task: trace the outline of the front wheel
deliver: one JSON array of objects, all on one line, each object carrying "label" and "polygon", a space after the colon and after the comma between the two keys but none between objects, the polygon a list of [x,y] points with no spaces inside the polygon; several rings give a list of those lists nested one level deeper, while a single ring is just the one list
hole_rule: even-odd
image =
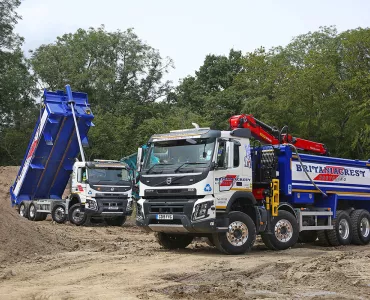
[{"label": "front wheel", "polygon": [[87,215],[81,210],[81,204],[77,203],[78,204],[74,204],[69,210],[68,216],[71,223],[77,226],[80,226],[86,223],[87,219]]},{"label": "front wheel", "polygon": [[269,249],[274,250],[284,250],[289,248],[296,244],[298,240],[299,234],[299,230],[297,221],[295,217],[291,213],[286,211],[280,210],[277,217],[273,217],[271,224],[272,234],[262,234],[261,236],[264,243]]},{"label": "front wheel", "polygon": [[52,219],[57,223],[61,224],[65,222],[67,217],[64,205],[58,204],[60,205],[55,205],[52,210]]},{"label": "front wheel", "polygon": [[105,221],[107,224],[107,225],[112,226],[121,226],[126,222],[127,216],[118,216],[120,217],[110,218],[106,218]]},{"label": "front wheel", "polygon": [[248,251],[250,251],[253,246],[256,239],[256,228],[254,223],[252,219],[246,214],[242,212],[231,212],[228,214],[229,222],[228,231],[219,233],[213,234],[213,242],[217,249],[227,254],[242,254]]},{"label": "front wheel", "polygon": [[193,237],[188,235],[182,234],[169,234],[161,232],[157,232],[155,236],[159,244],[166,249],[180,249],[185,248],[193,241]]}]

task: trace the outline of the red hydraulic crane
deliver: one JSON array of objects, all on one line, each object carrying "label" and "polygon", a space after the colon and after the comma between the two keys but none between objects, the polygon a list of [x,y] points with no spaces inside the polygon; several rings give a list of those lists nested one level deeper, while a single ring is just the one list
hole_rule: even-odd
[{"label": "red hydraulic crane", "polygon": [[256,139],[268,144],[276,145],[285,143],[289,143],[293,144],[297,148],[306,151],[313,152],[322,155],[328,155],[328,151],[324,144],[311,141],[299,138],[294,137],[289,134],[282,134],[282,132],[285,128],[285,127],[280,131],[276,128],[270,126],[257,119],[252,115],[241,114],[243,115],[232,116],[229,120],[230,127],[233,129],[240,128],[246,128],[250,129],[252,136]]}]

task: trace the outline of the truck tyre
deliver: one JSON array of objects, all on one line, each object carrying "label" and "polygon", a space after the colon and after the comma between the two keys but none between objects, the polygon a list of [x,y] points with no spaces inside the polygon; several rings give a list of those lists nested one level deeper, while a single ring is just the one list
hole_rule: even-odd
[{"label": "truck tyre", "polygon": [[367,245],[370,241],[370,214],[367,210],[361,209],[352,212],[351,216],[352,230],[353,235],[352,239],[352,243],[358,245]]},{"label": "truck tyre", "polygon": [[352,224],[351,219],[347,212],[339,210],[337,210],[336,217],[337,218],[333,220],[333,224],[334,228],[331,230],[327,230],[326,234],[330,245],[332,246],[347,245],[351,243],[353,234]]},{"label": "truck tyre", "polygon": [[271,222],[272,234],[263,234],[262,239],[265,244],[269,249],[274,250],[284,250],[289,248],[296,244],[298,240],[299,234],[299,230],[297,221],[295,217],[289,212],[282,210],[280,210],[277,217],[274,217]]},{"label": "truck tyre", "polygon": [[316,241],[318,237],[317,231],[311,230],[307,230],[309,231],[302,231],[299,233],[299,237],[298,241],[301,243],[312,243]]},{"label": "truck tyre", "polygon": [[19,206],[18,211],[20,216],[26,218],[28,218],[28,210],[26,205],[23,201]]},{"label": "truck tyre", "polygon": [[213,234],[212,239],[214,244],[218,250],[227,254],[242,254],[248,251],[250,251],[254,244],[256,239],[256,228],[254,222],[246,213],[235,211],[228,214],[229,221],[228,232],[221,232]]},{"label": "truck tyre", "polygon": [[47,215],[47,213],[39,212],[37,212],[37,208],[34,202],[31,202],[28,208],[28,219],[32,221],[42,221],[46,219]]},{"label": "truck tyre", "polygon": [[55,205],[52,210],[52,218],[55,222],[60,224],[65,223],[65,222],[67,218],[65,207],[64,205],[60,204],[56,205]]},{"label": "truck tyre", "polygon": [[87,216],[85,213],[81,211],[81,204],[79,203],[75,204],[69,209],[69,211],[68,216],[71,223],[77,226],[80,226],[85,224],[87,220]]},{"label": "truck tyre", "polygon": [[107,225],[112,226],[121,226],[126,222],[127,218],[127,216],[118,216],[120,217],[110,218],[106,218],[105,220],[107,224]]},{"label": "truck tyre", "polygon": [[28,218],[31,221],[35,221],[36,217],[36,214],[37,212],[35,204],[32,202],[31,202],[28,208],[28,214],[27,212]]},{"label": "truck tyre", "polygon": [[[326,230],[318,230],[317,232],[318,240],[318,244],[325,247],[330,246],[329,240],[328,239]],[[318,219],[318,225],[327,225],[327,219]]]},{"label": "truck tyre", "polygon": [[193,241],[193,237],[189,235],[183,234],[169,234],[161,232],[159,232],[155,234],[157,241],[160,245],[166,249],[180,249],[185,248]]}]

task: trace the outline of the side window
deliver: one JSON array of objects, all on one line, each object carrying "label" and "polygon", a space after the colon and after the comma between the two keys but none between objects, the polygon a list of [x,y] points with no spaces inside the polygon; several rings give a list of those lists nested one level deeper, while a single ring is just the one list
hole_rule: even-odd
[{"label": "side window", "polygon": [[239,166],[240,156],[240,145],[239,145],[235,143],[234,142],[233,149],[233,167],[235,168]]},{"label": "side window", "polygon": [[219,143],[218,151],[217,156],[217,164],[218,168],[224,168],[226,169],[228,165],[228,152],[227,145],[226,141],[221,140]]},{"label": "side window", "polygon": [[78,168],[77,173],[77,182],[81,183],[86,181],[87,180],[86,173],[86,168]]}]

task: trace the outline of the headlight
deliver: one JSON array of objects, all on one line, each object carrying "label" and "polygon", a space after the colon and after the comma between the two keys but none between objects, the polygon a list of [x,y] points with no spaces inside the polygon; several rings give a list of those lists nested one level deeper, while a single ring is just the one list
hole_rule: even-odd
[{"label": "headlight", "polygon": [[87,199],[85,205],[86,208],[93,210],[97,210],[97,205],[96,200]]},{"label": "headlight", "polygon": [[205,201],[207,202],[203,202],[196,205],[194,211],[192,218],[194,220],[202,219],[208,217],[208,212],[209,208],[215,203],[212,201]]},{"label": "headlight", "polygon": [[142,210],[142,206],[138,203],[136,203],[137,207],[136,218],[137,220],[141,220],[144,219],[143,213]]},{"label": "headlight", "polygon": [[132,202],[133,204],[132,198],[128,198],[130,199],[128,200],[126,210],[128,211],[132,210]]}]

